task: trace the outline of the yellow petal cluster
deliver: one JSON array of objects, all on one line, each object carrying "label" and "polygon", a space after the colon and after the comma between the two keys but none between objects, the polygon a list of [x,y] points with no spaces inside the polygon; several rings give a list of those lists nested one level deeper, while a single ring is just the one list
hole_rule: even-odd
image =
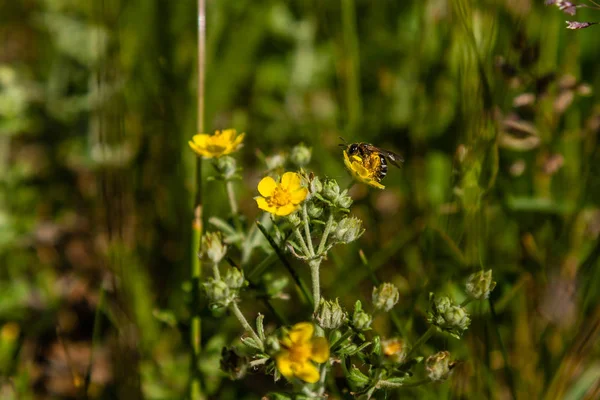
[{"label": "yellow petal cluster", "polygon": [[299,174],[292,172],[285,172],[281,178],[280,182],[276,182],[272,177],[268,176],[262,179],[258,185],[258,190],[261,196],[255,198],[259,208],[272,214],[279,216],[287,216],[296,210],[299,204],[305,200],[308,194],[308,189],[302,186],[302,181]]},{"label": "yellow petal cluster", "polygon": [[245,135],[245,132],[238,135],[236,129],[228,129],[221,131],[217,131],[212,135],[202,133],[194,135],[191,141],[188,142],[190,147],[199,155],[205,158],[218,158],[236,151],[240,148]]},{"label": "yellow petal cluster", "polygon": [[386,187],[380,184],[376,177],[377,169],[373,165],[381,162],[379,157],[375,153],[369,158],[364,160],[358,155],[349,156],[345,149],[343,152],[345,166],[350,172],[354,179],[362,182],[379,189],[383,189]]},{"label": "yellow petal cluster", "polygon": [[327,361],[330,353],[329,349],[329,345],[326,339],[322,337],[313,337],[314,327],[312,323],[304,322],[294,325],[288,335],[280,341],[283,350],[275,356],[277,367],[283,376],[289,379],[295,377],[309,383],[314,383],[318,381],[320,376],[318,367],[314,363],[323,363]]}]

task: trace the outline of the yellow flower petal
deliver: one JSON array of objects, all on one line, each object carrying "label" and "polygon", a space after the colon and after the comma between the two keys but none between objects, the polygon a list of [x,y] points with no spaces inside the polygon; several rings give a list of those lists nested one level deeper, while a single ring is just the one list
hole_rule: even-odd
[{"label": "yellow flower petal", "polygon": [[232,144],[232,147],[235,149],[237,149],[241,144],[245,136],[245,133],[242,133],[236,137]]},{"label": "yellow flower petal", "polygon": [[299,175],[299,174],[292,172],[288,172],[284,173],[281,179],[281,187],[286,190],[293,191],[297,190],[301,185],[301,179]]},{"label": "yellow flower petal", "polygon": [[302,363],[295,363],[291,365],[294,375],[300,379],[306,382],[311,383],[316,383],[319,379],[320,376],[318,368],[310,362],[306,362]]},{"label": "yellow flower petal", "polygon": [[270,213],[274,213],[276,212],[276,208],[269,205],[265,198],[261,197],[256,197],[255,199],[259,208]]},{"label": "yellow flower petal", "polygon": [[207,156],[207,154],[205,150],[197,145],[191,141],[188,142],[189,145],[192,149],[195,152],[199,155],[203,156]]},{"label": "yellow flower petal", "polygon": [[227,129],[220,132],[220,134],[221,140],[228,143],[232,143],[236,135],[236,130],[234,129]]},{"label": "yellow flower petal", "polygon": [[282,375],[289,379],[294,375],[292,368],[292,362],[290,359],[290,353],[286,351],[282,351],[275,357],[278,370],[280,371]]},{"label": "yellow flower petal", "polygon": [[323,337],[316,337],[312,339],[312,351],[311,360],[312,360],[318,363],[322,363],[326,362],[329,358],[330,351],[329,348],[329,344],[327,340]]},{"label": "yellow flower petal", "polygon": [[314,332],[314,327],[312,323],[306,322],[295,324],[289,334],[290,340],[294,343],[301,343],[310,341]]},{"label": "yellow flower petal", "polygon": [[279,216],[286,216],[292,213],[297,209],[297,205],[292,204],[288,204],[288,205],[283,206],[276,209],[274,213]]},{"label": "yellow flower petal", "polygon": [[209,141],[210,135],[206,134],[195,134],[192,139],[195,144],[199,146],[206,146],[207,142]]},{"label": "yellow flower petal", "polygon": [[306,188],[301,188],[297,190],[290,193],[290,201],[294,204],[299,204],[303,202],[306,198],[308,194],[308,189]]},{"label": "yellow flower petal", "polygon": [[261,180],[258,185],[258,190],[261,195],[265,197],[268,197],[272,195],[274,191],[277,186],[277,184],[273,178],[269,176],[267,176],[262,179]]},{"label": "yellow flower petal", "polygon": [[356,156],[349,157],[346,151],[343,152],[344,158],[344,163],[354,179],[380,189],[386,188],[376,180],[372,178],[370,171],[365,168],[362,163],[362,159],[360,157]]}]

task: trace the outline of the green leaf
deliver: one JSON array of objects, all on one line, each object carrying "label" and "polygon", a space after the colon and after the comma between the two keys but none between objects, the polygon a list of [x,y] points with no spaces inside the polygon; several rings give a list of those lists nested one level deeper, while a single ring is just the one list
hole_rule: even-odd
[{"label": "green leaf", "polygon": [[354,367],[352,367],[349,372],[347,378],[350,382],[354,384],[359,388],[365,387],[370,382],[370,378],[364,374],[358,369]]},{"label": "green leaf", "polygon": [[256,319],[256,325],[258,336],[259,336],[261,340],[265,340],[264,326],[263,323],[264,319],[264,315],[263,315],[259,313]]}]

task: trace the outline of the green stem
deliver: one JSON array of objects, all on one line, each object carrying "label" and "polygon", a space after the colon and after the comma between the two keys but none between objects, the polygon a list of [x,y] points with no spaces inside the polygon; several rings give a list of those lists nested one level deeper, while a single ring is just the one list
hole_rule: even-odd
[{"label": "green stem", "polygon": [[212,266],[213,274],[215,279],[217,280],[221,280],[220,272],[218,267],[218,263],[213,263]]},{"label": "green stem", "polygon": [[231,211],[235,218],[238,214],[238,206],[235,197],[235,191],[233,186],[233,182],[231,180],[227,180],[226,183],[226,189]]},{"label": "green stem", "polygon": [[415,343],[407,355],[405,359],[410,361],[410,358],[416,351],[422,345],[428,341],[431,336],[432,336],[436,329],[435,325],[431,325],[428,329]]},{"label": "green stem", "polygon": [[376,386],[379,388],[390,388],[415,387],[420,386],[431,382],[430,378],[425,378],[423,379],[411,382],[401,383],[389,382],[384,380],[380,380],[377,384]]},{"label": "green stem", "polygon": [[318,255],[323,256],[322,252],[323,254],[326,245],[327,239],[332,227],[334,219],[333,213],[330,213],[330,215],[321,239],[317,252]]},{"label": "green stem", "polygon": [[310,251],[307,246],[305,241],[299,229],[300,228],[295,228],[294,232],[296,237],[298,240],[303,251],[305,256],[308,257],[312,256],[311,255]]},{"label": "green stem", "polygon": [[315,256],[314,248],[313,246],[311,237],[309,220],[307,210],[306,202],[304,202],[302,207],[302,211],[304,226],[305,233],[308,247],[311,256]]},{"label": "green stem", "polygon": [[319,274],[320,264],[321,262],[319,258],[310,262],[309,264],[311,272],[312,287],[314,303],[314,312],[316,313],[318,309],[321,297],[320,292],[320,278]]},{"label": "green stem", "polygon": [[229,307],[239,321],[243,327],[252,337],[260,346],[262,351],[264,347],[263,343],[259,336],[256,333],[252,327],[248,322],[235,302],[232,302]]}]

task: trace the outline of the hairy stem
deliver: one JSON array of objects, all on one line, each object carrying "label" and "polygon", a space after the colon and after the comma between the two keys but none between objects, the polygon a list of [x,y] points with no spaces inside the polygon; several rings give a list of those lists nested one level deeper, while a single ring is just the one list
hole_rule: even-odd
[{"label": "hairy stem", "polygon": [[218,267],[218,263],[213,263],[212,266],[213,274],[215,279],[217,280],[221,280],[220,272]]},{"label": "hairy stem", "polygon": [[310,252],[310,255],[314,257],[315,255],[314,248],[313,246],[311,237],[309,220],[307,210],[306,202],[304,202],[302,207],[302,211],[304,227],[307,242],[308,248]]},{"label": "hairy stem", "polygon": [[295,228],[294,232],[296,237],[298,240],[303,251],[305,256],[308,257],[312,256],[311,255],[310,251],[307,246],[305,241],[299,229],[300,228]]},{"label": "hairy stem", "polygon": [[229,306],[230,310],[232,311],[243,327],[252,337],[261,348],[262,349],[264,348],[263,343],[259,336],[256,333],[252,327],[248,322],[236,303],[232,302]]},{"label": "hairy stem", "polygon": [[317,254],[322,256],[324,251],[329,234],[333,225],[333,219],[334,221],[333,213],[330,213],[330,215],[324,231],[319,245],[318,247]]},{"label": "hairy stem", "polygon": [[415,343],[407,355],[405,359],[405,360],[409,360],[412,355],[417,351],[419,347],[428,341],[431,336],[432,336],[436,329],[435,325],[431,325],[428,329]]},{"label": "hairy stem", "polygon": [[427,378],[423,379],[417,381],[401,383],[391,382],[385,380],[381,380],[377,383],[377,387],[380,388],[392,388],[413,387],[420,386],[428,383],[432,381],[431,380]]},{"label": "hairy stem", "polygon": [[310,262],[309,264],[311,272],[312,287],[314,303],[314,312],[316,313],[318,309],[321,297],[320,292],[320,278],[319,274],[320,264],[321,262],[319,258]]},{"label": "hairy stem", "polygon": [[238,207],[237,202],[235,198],[235,191],[233,186],[233,182],[231,180],[227,180],[226,183],[226,189],[231,211],[235,218],[238,214]]}]

